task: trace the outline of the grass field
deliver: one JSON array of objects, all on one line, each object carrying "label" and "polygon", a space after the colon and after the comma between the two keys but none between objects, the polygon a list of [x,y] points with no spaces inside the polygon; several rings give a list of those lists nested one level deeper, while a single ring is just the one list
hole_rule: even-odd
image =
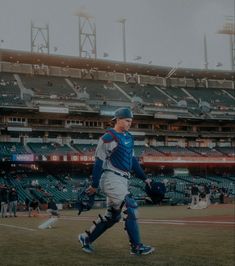
[{"label": "grass field", "polygon": [[126,233],[123,229],[123,223],[121,222],[109,230],[94,243],[95,252],[92,254],[87,254],[83,252],[80,245],[77,240],[77,234],[89,228],[93,219],[94,221],[98,213],[103,213],[104,210],[93,210],[83,213],[78,217],[76,211],[63,211],[61,217],[55,227],[51,229],[41,230],[37,226],[47,219],[45,212],[37,217],[27,217],[25,213],[19,213],[18,218],[0,218],[0,266],[7,266],[19,265],[24,266],[42,266],[53,265],[57,266],[96,265],[167,265],[172,266],[177,265],[194,266],[192,265],[203,266],[220,266],[224,265],[231,266],[235,265],[235,236],[234,205],[230,204],[212,205],[209,208],[201,210],[190,210],[185,206],[160,206],[143,207],[139,208],[140,215],[140,224],[143,242],[152,245],[156,248],[156,252],[147,256],[133,256],[129,255],[129,248]]}]

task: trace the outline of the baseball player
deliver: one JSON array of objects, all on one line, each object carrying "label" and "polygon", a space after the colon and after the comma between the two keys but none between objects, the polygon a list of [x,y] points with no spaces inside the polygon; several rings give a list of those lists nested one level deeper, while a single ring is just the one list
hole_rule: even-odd
[{"label": "baseball player", "polygon": [[78,236],[78,238],[82,246],[83,252],[92,253],[93,251],[92,243],[109,228],[121,220],[121,212],[124,206],[124,212],[125,229],[128,235],[130,244],[130,254],[137,255],[146,255],[151,253],[155,250],[152,246],[144,245],[141,241],[137,217],[137,203],[131,194],[128,190],[128,180],[130,177],[130,172],[135,172],[136,176],[144,181],[150,186],[151,179],[146,178],[143,170],[136,159],[133,154],[133,148],[134,144],[132,135],[128,131],[132,123],[133,115],[129,108],[120,108],[116,110],[113,120],[115,124],[114,128],[108,129],[104,135],[100,139],[97,146],[95,156],[96,158],[92,174],[92,183],[87,190],[88,195],[95,194],[99,185],[101,189],[106,196],[107,200],[107,209],[104,216],[99,215],[98,219],[92,223],[94,224],[91,228]]}]

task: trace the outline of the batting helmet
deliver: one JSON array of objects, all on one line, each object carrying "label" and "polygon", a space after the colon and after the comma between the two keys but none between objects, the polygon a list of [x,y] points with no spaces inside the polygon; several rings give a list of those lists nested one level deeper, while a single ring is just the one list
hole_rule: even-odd
[{"label": "batting helmet", "polygon": [[131,110],[128,108],[120,108],[116,110],[113,118],[111,119],[114,120],[118,118],[120,119],[129,118],[133,118],[133,114]]},{"label": "batting helmet", "polygon": [[165,195],[166,189],[165,184],[160,182],[156,182],[152,181],[150,186],[147,184],[146,183],[145,190],[146,194],[149,196],[154,204],[157,204],[161,202]]}]

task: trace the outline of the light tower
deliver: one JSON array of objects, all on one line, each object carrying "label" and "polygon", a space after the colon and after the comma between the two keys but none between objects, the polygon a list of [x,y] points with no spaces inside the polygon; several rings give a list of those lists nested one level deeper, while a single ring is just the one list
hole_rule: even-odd
[{"label": "light tower", "polygon": [[79,55],[80,57],[93,58],[97,58],[96,36],[96,29],[95,18],[89,15],[87,12],[83,11],[79,11],[74,14],[78,16],[78,20],[79,32],[78,31],[79,39]]},{"label": "light tower", "polygon": [[229,36],[230,45],[230,49],[231,65],[231,69],[234,70],[235,70],[235,0],[234,3],[234,16],[230,16],[226,17],[227,19],[227,20],[223,26],[224,27],[217,32],[220,34],[225,34]]},{"label": "light tower", "polygon": [[208,63],[207,48],[207,43],[206,34],[204,34],[203,42],[204,48],[204,63],[205,69],[208,69]]},{"label": "light tower", "polygon": [[48,55],[50,51],[49,47],[49,25],[47,24],[43,27],[35,26],[33,22],[31,20],[31,36],[30,34],[31,40],[31,52],[48,53]]},{"label": "light tower", "polygon": [[122,33],[123,49],[123,61],[126,62],[126,36],[125,27],[126,19],[124,18],[122,18],[117,21],[118,22],[122,24]]}]

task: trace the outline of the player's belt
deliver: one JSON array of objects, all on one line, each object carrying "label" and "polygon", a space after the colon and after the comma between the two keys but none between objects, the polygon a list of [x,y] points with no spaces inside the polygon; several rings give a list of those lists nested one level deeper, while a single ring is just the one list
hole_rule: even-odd
[{"label": "player's belt", "polygon": [[130,179],[130,174],[126,174],[128,173],[124,174],[110,169],[105,169],[104,172],[109,171],[107,172],[111,172],[115,174],[123,177],[127,179]]}]

